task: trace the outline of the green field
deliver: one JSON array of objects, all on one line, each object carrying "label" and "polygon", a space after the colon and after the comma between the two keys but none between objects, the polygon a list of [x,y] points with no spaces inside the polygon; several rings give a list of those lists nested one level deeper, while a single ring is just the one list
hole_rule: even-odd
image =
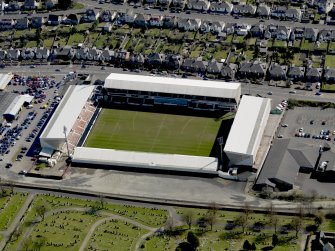
[{"label": "green field", "polygon": [[209,156],[217,134],[220,127],[221,121],[216,121],[211,118],[196,117],[175,115],[143,112],[108,109],[103,109],[98,118],[86,142],[85,146],[90,147],[124,150],[179,154],[203,156]]}]

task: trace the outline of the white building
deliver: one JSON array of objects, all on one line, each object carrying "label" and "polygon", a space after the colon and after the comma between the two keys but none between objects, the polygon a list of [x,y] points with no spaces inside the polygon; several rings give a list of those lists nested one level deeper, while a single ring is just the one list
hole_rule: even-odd
[{"label": "white building", "polygon": [[232,126],[228,136],[224,150],[230,161],[230,164],[237,165],[252,166],[254,163],[266,124],[268,120],[271,108],[271,103],[269,99],[243,95]]},{"label": "white building", "polygon": [[162,77],[138,75],[120,74],[111,73],[106,79],[104,86],[108,94],[104,97],[105,101],[120,104],[132,104],[148,106],[159,105],[172,105],[197,110],[235,110],[240,99],[241,91],[241,86],[239,83],[218,81],[208,81],[191,79]]},{"label": "white building", "polygon": [[139,152],[97,148],[81,147],[76,147],[72,159],[72,165],[101,167],[109,167],[121,170],[131,169],[136,170],[143,169],[168,171],[173,172],[185,172],[212,175],[217,175],[218,162],[217,158],[209,157],[203,157],[186,155],[154,153],[146,152]]},{"label": "white building", "polygon": [[15,119],[18,115],[21,110],[23,105],[26,103],[30,104],[34,97],[26,94],[27,95],[21,95],[16,97],[12,102],[5,112],[4,112],[3,116],[7,121],[11,121]]},{"label": "white building", "polygon": [[70,85],[68,89],[53,115],[45,128],[42,133],[40,137],[40,143],[42,148],[42,152],[51,152],[55,150],[60,150],[66,141],[64,130],[65,127],[68,135],[69,134],[80,114],[86,103],[90,97],[94,89],[94,86],[90,86],[82,85],[78,86]]},{"label": "white building", "polygon": [[6,88],[8,84],[11,80],[13,78],[13,74],[11,73],[7,73],[9,74],[0,74],[0,91],[2,91]]}]

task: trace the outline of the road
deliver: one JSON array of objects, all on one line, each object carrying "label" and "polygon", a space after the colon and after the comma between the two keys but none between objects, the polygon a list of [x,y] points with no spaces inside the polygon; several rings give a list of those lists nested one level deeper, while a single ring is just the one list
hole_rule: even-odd
[{"label": "road", "polygon": [[[251,24],[250,25],[259,23],[260,19],[257,18],[241,17],[237,19],[230,15],[208,14],[199,13],[193,12],[195,13],[186,14],[186,12],[176,13],[171,13],[169,10],[161,11],[158,9],[154,9],[146,10],[142,7],[134,8],[127,4],[123,5],[107,4],[100,4],[96,1],[88,0],[81,0],[81,4],[82,3],[88,8],[103,9],[107,9],[112,11],[123,12],[128,9],[134,9],[135,13],[143,14],[147,14],[154,15],[152,14],[170,15],[175,16],[179,18],[196,18],[204,20],[213,21],[222,21],[226,23]],[[271,19],[265,19],[262,21],[264,25],[272,24],[275,25],[280,25],[288,27],[301,27],[310,28],[323,29],[327,28],[332,29],[332,27],[324,24],[300,23],[289,21],[283,21]],[[73,10],[59,11],[53,12],[53,14],[62,15],[74,14],[83,13],[84,9],[79,10]],[[4,17],[6,18],[15,19],[22,18],[26,14],[5,14]],[[32,16],[48,17],[49,13],[37,13]]]}]

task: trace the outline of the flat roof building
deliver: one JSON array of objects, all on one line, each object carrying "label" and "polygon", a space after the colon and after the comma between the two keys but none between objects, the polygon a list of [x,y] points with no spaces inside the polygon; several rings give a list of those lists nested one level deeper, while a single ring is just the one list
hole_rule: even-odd
[{"label": "flat roof building", "polygon": [[47,152],[47,149],[60,150],[60,148],[66,141],[64,131],[65,127],[68,133],[70,133],[83,108],[87,102],[91,95],[95,87],[91,86],[82,85],[78,86],[71,85],[68,89],[51,118],[47,125],[43,131],[40,137],[40,142],[43,152]]},{"label": "flat roof building", "polygon": [[76,147],[72,159],[72,165],[87,166],[91,166],[95,167],[102,166],[110,168],[114,168],[124,170],[130,169],[137,170],[144,169],[177,172],[183,172],[214,175],[217,175],[218,163],[217,158],[209,157],[203,157],[187,155],[167,154],[144,152],[126,151],[120,150],[96,148],[82,147]]},{"label": "flat roof building", "polygon": [[151,92],[156,92],[170,94],[179,94],[195,96],[199,96],[231,99],[238,103],[240,99],[241,91],[241,87],[240,83],[216,81],[207,81],[195,79],[175,78],[139,75],[123,74],[112,73],[106,78],[104,86],[106,88],[140,91]]},{"label": "flat roof building", "polygon": [[271,104],[270,99],[243,95],[235,117],[224,148],[224,151],[228,157],[231,165],[238,165],[251,166],[254,164],[256,156],[264,130],[268,120],[271,108]]}]

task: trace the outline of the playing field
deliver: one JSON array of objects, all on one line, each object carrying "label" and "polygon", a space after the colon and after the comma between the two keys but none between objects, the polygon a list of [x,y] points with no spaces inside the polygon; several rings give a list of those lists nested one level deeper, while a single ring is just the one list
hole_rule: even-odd
[{"label": "playing field", "polygon": [[181,154],[203,156],[209,156],[221,123],[211,118],[196,117],[175,115],[122,110],[107,109],[103,109],[100,114],[91,131],[85,144],[86,147],[106,148],[122,150]]}]

